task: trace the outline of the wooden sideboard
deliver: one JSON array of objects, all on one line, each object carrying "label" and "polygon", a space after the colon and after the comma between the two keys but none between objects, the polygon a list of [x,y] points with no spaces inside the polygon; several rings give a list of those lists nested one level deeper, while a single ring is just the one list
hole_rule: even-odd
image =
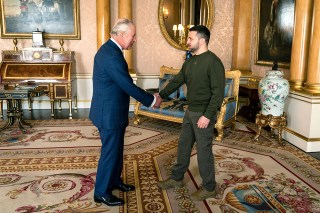
[{"label": "wooden sideboard", "polygon": [[[2,51],[2,60],[0,69],[1,73],[1,84],[10,87],[19,87],[19,84],[35,84],[44,90],[46,95],[49,97],[51,106],[51,116],[54,117],[55,101],[58,101],[60,109],[61,107],[61,100],[67,100],[69,105],[69,117],[72,118],[72,87],[76,86],[72,84],[71,73],[74,73],[75,66],[74,53],[73,51],[53,51],[49,48],[26,48],[18,51]],[[74,95],[75,103],[75,110],[77,107],[77,102],[76,95]],[[31,106],[32,100],[29,100],[29,109],[33,108]]]}]

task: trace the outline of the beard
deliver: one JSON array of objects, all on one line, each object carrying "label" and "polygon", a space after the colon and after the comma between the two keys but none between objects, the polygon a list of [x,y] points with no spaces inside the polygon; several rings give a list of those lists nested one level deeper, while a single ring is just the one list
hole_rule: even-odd
[{"label": "beard", "polygon": [[196,52],[199,48],[199,43],[198,43],[193,46],[193,47],[189,45],[189,47],[188,45],[189,49],[192,53]]}]

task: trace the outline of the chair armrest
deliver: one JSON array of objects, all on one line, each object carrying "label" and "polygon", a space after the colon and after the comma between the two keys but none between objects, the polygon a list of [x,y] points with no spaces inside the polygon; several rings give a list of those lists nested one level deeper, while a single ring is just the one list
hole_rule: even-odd
[{"label": "chair armrest", "polygon": [[222,107],[228,103],[235,102],[237,100],[235,96],[229,96],[224,98],[222,103]]},{"label": "chair armrest", "polygon": [[145,91],[151,93],[151,94],[158,93],[159,92],[159,88],[147,88],[149,89],[145,89]]}]

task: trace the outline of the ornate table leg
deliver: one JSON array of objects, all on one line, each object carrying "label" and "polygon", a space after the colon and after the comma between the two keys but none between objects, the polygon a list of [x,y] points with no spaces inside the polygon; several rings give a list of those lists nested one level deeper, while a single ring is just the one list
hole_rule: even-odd
[{"label": "ornate table leg", "polygon": [[70,99],[68,100],[69,108],[69,119],[72,119],[72,100]]},{"label": "ornate table leg", "polygon": [[20,130],[25,134],[27,130],[23,127],[26,126],[32,127],[32,125],[24,120],[23,117],[22,103],[22,99],[28,98],[30,101],[30,97],[40,96],[43,92],[35,88],[33,91],[29,90],[2,90],[0,94],[1,96],[2,101],[3,99],[7,101],[7,114],[8,120],[7,122],[0,130],[1,131],[13,125],[16,120],[17,124]]},{"label": "ornate table leg", "polygon": [[258,128],[258,130],[254,138],[253,137],[253,141],[258,141],[261,133],[262,126],[259,125]]},{"label": "ornate table leg", "polygon": [[50,87],[49,92],[49,94],[48,95],[50,99],[51,109],[51,117],[54,118],[54,100],[55,102],[54,97],[54,91],[53,93],[54,89],[52,82],[50,85],[49,83],[49,89]]},{"label": "ornate table leg", "polygon": [[256,119],[255,122],[258,126],[258,130],[257,133],[253,139],[253,141],[258,141],[260,136],[262,127],[268,126],[270,122],[270,116],[265,116],[260,113],[262,112],[260,112],[256,115]]},{"label": "ornate table leg", "polygon": [[62,100],[60,99],[58,99],[58,108],[60,112],[62,109]]},{"label": "ornate table leg", "polygon": [[50,99],[51,107],[51,117],[54,118],[54,99]]},{"label": "ornate table leg", "polygon": [[256,123],[258,126],[258,130],[256,135],[253,139],[253,141],[258,141],[259,137],[260,136],[262,127],[269,126],[271,127],[270,137],[273,138],[277,137],[276,136],[275,131],[276,128],[278,131],[278,143],[282,145],[285,145],[285,143],[286,142],[282,141],[282,131],[284,126],[285,128],[286,124],[286,114],[284,113],[280,116],[264,115],[260,113],[256,115]]},{"label": "ornate table leg", "polygon": [[19,126],[26,125],[30,127],[32,127],[32,124],[31,124],[27,122],[23,119],[22,101],[23,100],[20,99],[16,100],[16,109],[19,116],[16,116],[18,121]]},{"label": "ornate table leg", "polygon": [[282,145],[285,145],[285,143],[286,142],[282,141],[282,127],[280,126],[278,130],[278,143]]},{"label": "ornate table leg", "polygon": [[32,111],[32,106],[33,100],[31,96],[28,98],[28,103],[29,111]]},{"label": "ornate table leg", "polygon": [[74,98],[74,110],[77,110],[78,109],[77,104],[78,106],[77,95],[75,95]]},{"label": "ornate table leg", "polygon": [[14,115],[15,117],[14,111],[14,107],[12,101],[13,101],[12,99],[8,99],[7,102],[7,117],[8,119],[6,124],[1,128],[0,127],[0,131],[2,131],[6,129],[14,123]]},{"label": "ornate table leg", "polygon": [[3,118],[3,100],[0,100],[0,118],[4,119]]},{"label": "ornate table leg", "polygon": [[23,115],[21,99],[18,99],[13,102],[15,102],[14,106],[15,110],[15,116],[17,120],[17,124],[18,124],[20,130],[25,133],[27,131],[23,126],[23,125],[27,125],[27,126],[31,127],[31,124],[28,123],[23,120]]}]

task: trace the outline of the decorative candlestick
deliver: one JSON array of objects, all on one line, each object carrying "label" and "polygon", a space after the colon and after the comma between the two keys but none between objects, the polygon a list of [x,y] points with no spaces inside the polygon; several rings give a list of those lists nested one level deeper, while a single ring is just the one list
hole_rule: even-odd
[{"label": "decorative candlestick", "polygon": [[60,52],[64,52],[64,46],[63,48],[64,42],[64,41],[65,40],[61,39],[60,38],[59,43],[61,47],[60,48]]},{"label": "decorative candlestick", "polygon": [[14,47],[14,51],[17,52],[18,50],[17,44],[18,42],[17,38],[14,38],[13,41]]},{"label": "decorative candlestick", "polygon": [[177,25],[173,25],[174,37],[176,37]]},{"label": "decorative candlestick", "polygon": [[178,28],[179,32],[179,36],[180,44],[182,44],[183,36],[183,29],[184,29],[181,23],[180,25],[179,23]]}]

